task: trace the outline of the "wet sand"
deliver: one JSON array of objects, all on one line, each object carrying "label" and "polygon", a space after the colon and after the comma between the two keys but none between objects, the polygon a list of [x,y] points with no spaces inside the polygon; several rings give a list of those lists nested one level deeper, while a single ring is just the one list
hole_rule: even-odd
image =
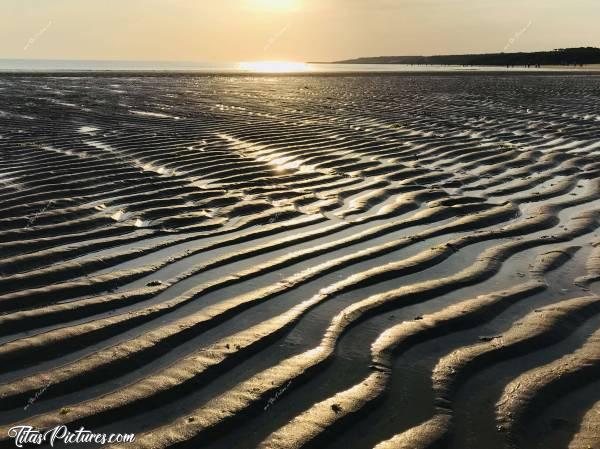
[{"label": "wet sand", "polygon": [[240,76],[123,74],[0,75],[0,383],[0,447],[14,447],[6,432],[17,422],[44,428],[60,424],[102,432],[136,432],[135,448],[455,448],[600,448],[597,428],[600,387],[600,143],[599,76],[586,74],[400,74],[324,76]]}]

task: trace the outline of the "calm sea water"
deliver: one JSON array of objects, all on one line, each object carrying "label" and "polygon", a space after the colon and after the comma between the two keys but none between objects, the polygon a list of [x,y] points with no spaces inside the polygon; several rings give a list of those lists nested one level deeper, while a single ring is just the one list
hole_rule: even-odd
[{"label": "calm sea water", "polygon": [[[219,64],[184,62],[136,61],[64,60],[4,59],[0,59],[0,71],[10,72],[81,71],[192,71],[210,73],[241,73],[264,72],[334,72],[367,72],[454,71],[515,71],[520,69],[507,69],[503,67],[481,67],[404,65],[382,64],[293,64],[288,67],[284,65],[271,67],[262,63],[241,63]],[[555,68],[543,68],[541,69],[525,69],[529,71],[557,70]],[[583,69],[593,69],[592,65]]]}]

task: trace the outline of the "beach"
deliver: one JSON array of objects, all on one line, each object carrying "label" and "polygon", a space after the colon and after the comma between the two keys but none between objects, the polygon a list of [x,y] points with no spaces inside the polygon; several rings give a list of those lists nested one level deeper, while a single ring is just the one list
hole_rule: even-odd
[{"label": "beach", "polygon": [[600,445],[600,113],[600,74],[557,72],[436,72],[307,74],[113,73],[0,73],[0,441],[0,447],[15,447],[8,430],[15,426],[88,428],[97,433],[135,433],[135,442],[107,447],[244,449],[324,448],[583,449]]}]

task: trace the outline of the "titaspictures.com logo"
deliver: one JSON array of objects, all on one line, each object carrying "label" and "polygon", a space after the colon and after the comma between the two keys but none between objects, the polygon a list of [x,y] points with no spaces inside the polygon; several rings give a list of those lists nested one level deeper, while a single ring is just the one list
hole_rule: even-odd
[{"label": "titaspictures.com logo", "polygon": [[74,431],[70,431],[65,425],[57,426],[47,430],[41,431],[31,426],[21,425],[10,428],[7,435],[14,440],[16,447],[21,448],[25,445],[37,445],[48,444],[53,447],[60,442],[67,444],[97,444],[101,445],[119,443],[131,443],[135,441],[135,434],[123,434],[117,433],[113,434],[95,433],[82,427]]}]

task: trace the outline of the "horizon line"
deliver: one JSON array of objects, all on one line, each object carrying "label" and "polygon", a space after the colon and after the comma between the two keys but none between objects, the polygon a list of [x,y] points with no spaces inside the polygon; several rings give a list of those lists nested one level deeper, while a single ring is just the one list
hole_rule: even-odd
[{"label": "horizon line", "polygon": [[301,60],[281,58],[248,59],[235,61],[229,60],[225,61],[207,60],[175,59],[133,59],[111,58],[58,58],[36,57],[0,57],[0,61],[70,61],[79,62],[83,61],[98,62],[124,62],[157,63],[175,63],[180,64],[184,63],[193,64],[236,64],[244,62],[251,62],[274,61],[297,62],[311,64],[328,64],[356,59],[398,57],[427,57],[450,56],[489,55],[547,52],[564,49],[591,48],[600,49],[600,47],[587,45],[589,46],[567,47],[541,50],[486,52],[444,53],[432,54],[391,54],[367,56],[358,56],[342,59],[338,59],[327,61]]}]

